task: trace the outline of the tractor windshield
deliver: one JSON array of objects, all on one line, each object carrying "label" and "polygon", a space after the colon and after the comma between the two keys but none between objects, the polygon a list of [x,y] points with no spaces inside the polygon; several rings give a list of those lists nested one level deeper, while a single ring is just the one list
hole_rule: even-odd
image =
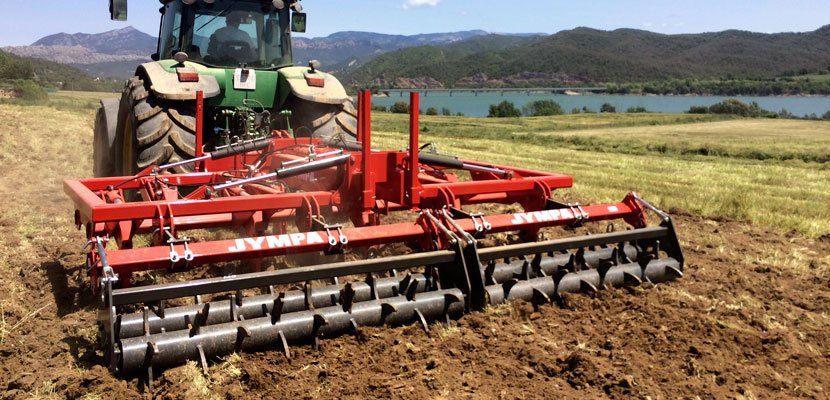
[{"label": "tractor windshield", "polygon": [[292,64],[290,41],[289,16],[287,8],[279,11],[268,1],[218,0],[211,4],[199,1],[187,6],[180,1],[175,0],[165,4],[164,17],[161,28],[159,56],[163,59],[171,58],[177,51],[183,51],[188,54],[189,60],[211,66],[234,68],[244,65],[254,68],[265,69],[276,68]]}]

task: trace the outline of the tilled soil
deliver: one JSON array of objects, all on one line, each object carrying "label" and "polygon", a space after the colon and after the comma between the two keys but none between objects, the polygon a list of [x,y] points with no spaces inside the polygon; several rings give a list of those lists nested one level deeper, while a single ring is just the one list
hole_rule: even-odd
[{"label": "tilled soil", "polygon": [[[320,351],[294,347],[291,361],[276,351],[232,356],[212,366],[206,378],[194,364],[166,371],[157,379],[157,389],[151,396],[137,379],[123,380],[110,376],[95,343],[95,309],[83,276],[82,235],[75,233],[70,240],[36,236],[28,257],[10,262],[14,275],[20,278],[13,290],[35,309],[23,314],[4,310],[4,338],[0,352],[3,358],[0,382],[3,398],[55,397],[120,398],[401,398],[679,398],[761,398],[784,397],[828,398],[826,385],[830,380],[830,320],[830,277],[826,274],[830,239],[809,240],[795,235],[783,236],[736,222],[705,220],[681,214],[678,224],[687,258],[686,277],[673,283],[603,292],[595,295],[568,295],[564,306],[546,306],[535,312],[529,304],[515,303],[468,315],[450,326],[431,325],[429,335],[417,326],[398,328],[366,328],[362,340],[349,336],[324,341]],[[2,221],[4,243],[15,243],[14,221]],[[53,213],[70,213],[66,203],[51,201]]]},{"label": "tilled soil", "polygon": [[[122,379],[111,376],[96,345],[96,309],[85,278],[82,234],[71,227],[72,208],[59,187],[59,178],[42,187],[35,181],[0,182],[2,191],[20,193],[27,211],[17,217],[5,212],[0,221],[0,290],[4,290],[0,326],[0,397],[11,399],[46,398],[124,399],[137,398],[179,399],[342,398],[704,398],[830,398],[830,237],[811,239],[795,234],[779,234],[738,221],[705,219],[674,211],[686,258],[686,277],[672,283],[567,296],[563,306],[544,306],[537,312],[527,303],[515,303],[464,316],[449,326],[431,325],[429,334],[417,326],[397,328],[363,328],[363,338],[348,336],[323,341],[319,352],[307,347],[294,347],[290,361],[277,351],[231,356],[212,364],[206,376],[194,363],[160,373],[152,394],[138,378]],[[39,174],[62,177],[56,163],[54,168]],[[26,166],[2,164],[19,174]]]}]

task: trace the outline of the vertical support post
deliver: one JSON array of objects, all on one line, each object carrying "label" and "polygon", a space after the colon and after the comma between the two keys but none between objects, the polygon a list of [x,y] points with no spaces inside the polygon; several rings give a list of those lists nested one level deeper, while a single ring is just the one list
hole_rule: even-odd
[{"label": "vertical support post", "polygon": [[[203,154],[202,150],[203,144],[203,109],[204,95],[203,91],[197,91],[196,96],[196,112],[195,153],[195,157],[201,157]],[[199,161],[195,166],[196,171],[199,172],[203,169],[203,161]]]},{"label": "vertical support post", "polygon": [[363,222],[367,224],[371,222],[369,218],[371,210],[375,207],[375,188],[374,173],[372,169],[371,127],[371,92],[367,90],[362,92],[359,101],[360,114],[362,118],[359,122],[361,130],[362,148],[363,191],[363,213],[364,215]]},{"label": "vertical support post", "polygon": [[362,143],[363,141],[364,124],[366,119],[364,113],[363,105],[364,99],[363,91],[362,90],[358,92],[357,120],[357,139],[358,143]]},{"label": "vertical support post", "polygon": [[420,182],[418,178],[420,169],[419,162],[419,121],[420,101],[419,92],[410,92],[410,126],[409,149],[410,149],[409,162],[408,193],[411,205],[416,205],[420,203]]}]

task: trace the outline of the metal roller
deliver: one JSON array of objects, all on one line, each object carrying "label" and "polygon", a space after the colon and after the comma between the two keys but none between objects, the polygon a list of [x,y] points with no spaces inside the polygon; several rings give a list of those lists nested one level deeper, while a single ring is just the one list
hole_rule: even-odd
[{"label": "metal roller", "polygon": [[119,372],[129,374],[150,368],[163,368],[180,364],[185,360],[201,360],[203,356],[210,359],[227,355],[239,351],[253,351],[281,346],[285,344],[305,343],[314,338],[341,335],[361,326],[400,325],[421,321],[433,320],[447,316],[458,317],[464,310],[463,294],[458,288],[417,294],[411,301],[405,296],[396,296],[385,299],[355,303],[349,311],[339,306],[289,313],[204,327],[197,330],[181,330],[120,340]]},{"label": "metal roller", "polygon": [[[580,251],[573,253],[568,252],[554,255],[540,254],[528,256],[523,259],[511,261],[506,264],[491,264],[490,268],[485,268],[485,278],[491,278],[491,282],[502,282],[525,275],[529,277],[537,277],[537,269],[542,271],[545,275],[549,276],[569,267],[575,270],[600,268],[602,262],[612,262],[617,258],[618,247],[607,247],[594,250]],[[636,260],[640,253],[636,246],[623,245],[624,257],[629,260]]]},{"label": "metal roller", "polygon": [[[273,311],[275,300],[280,299],[283,313],[289,313],[307,309],[308,303],[314,308],[321,308],[336,305],[341,301],[341,293],[346,285],[333,285],[312,289],[307,303],[306,292],[301,290],[286,291],[278,295],[263,295],[239,299],[234,311],[231,299],[214,301],[209,303],[166,308],[162,311],[158,310],[147,315],[147,323],[150,335],[166,331],[173,331],[187,328],[188,323],[192,324],[213,325],[232,321],[233,314],[245,319],[252,319],[262,317]],[[410,287],[414,287],[417,292],[426,291],[429,286],[427,277],[420,273],[405,277],[391,278],[379,278],[375,280],[376,298],[383,298],[395,296]],[[122,315],[118,329],[119,339],[145,335],[145,313],[135,313]],[[354,292],[353,302],[371,301],[373,288],[370,284],[362,281],[351,283],[351,288]]]},{"label": "metal roller", "polygon": [[649,261],[645,267],[637,263],[629,263],[610,267],[603,273],[599,270],[594,269],[568,273],[557,276],[535,278],[527,280],[510,280],[506,282],[486,287],[491,305],[501,304],[508,300],[522,300],[535,302],[548,301],[557,297],[559,293],[591,292],[610,287],[617,287],[635,285],[647,281],[656,283],[669,281],[682,276],[681,266],[677,259],[670,258]]}]

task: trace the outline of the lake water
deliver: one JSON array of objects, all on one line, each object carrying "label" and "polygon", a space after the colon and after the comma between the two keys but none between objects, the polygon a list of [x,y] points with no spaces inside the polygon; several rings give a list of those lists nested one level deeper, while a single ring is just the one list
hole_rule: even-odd
[{"label": "lake water", "polygon": [[[512,102],[520,108],[530,102],[538,100],[552,100],[560,104],[566,113],[570,113],[572,109],[587,107],[590,111],[598,112],[603,103],[609,103],[616,107],[617,112],[624,112],[631,107],[643,107],[652,112],[680,113],[688,111],[691,106],[709,106],[729,98],[734,98],[746,103],[756,102],[764,109],[777,112],[784,109],[797,116],[814,115],[821,116],[830,110],[830,96],[791,96],[767,97],[745,96],[726,97],[716,96],[646,96],[624,95],[595,95],[573,96],[560,94],[524,93],[481,93],[477,95],[470,93],[435,93],[421,94],[421,108],[425,110],[430,107],[434,107],[440,112],[445,107],[455,114],[460,112],[467,116],[486,117],[490,106],[505,100]],[[389,97],[373,97],[373,104],[388,107],[398,101],[409,101],[409,93],[391,92]]]}]

